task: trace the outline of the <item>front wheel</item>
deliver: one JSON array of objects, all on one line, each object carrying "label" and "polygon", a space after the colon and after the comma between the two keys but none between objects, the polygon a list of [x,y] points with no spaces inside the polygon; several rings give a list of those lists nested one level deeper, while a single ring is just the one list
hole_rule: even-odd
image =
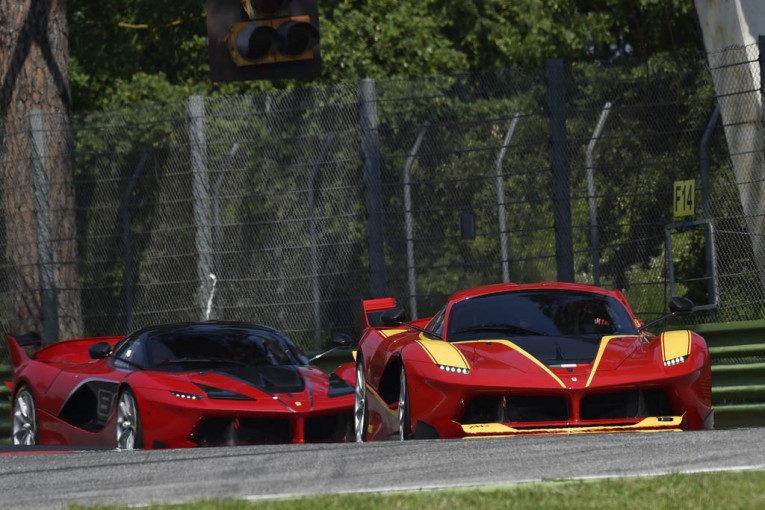
[{"label": "front wheel", "polygon": [[368,416],[368,407],[366,391],[365,374],[363,360],[359,354],[356,366],[356,380],[354,406],[354,418],[355,442],[363,442],[367,440]]},{"label": "front wheel", "polygon": [[23,384],[17,391],[13,406],[12,441],[14,445],[36,445],[39,441],[39,435],[35,400],[28,386]]},{"label": "front wheel", "polygon": [[409,393],[405,369],[402,362],[400,373],[400,387],[398,408],[399,430],[399,439],[403,440],[412,439],[411,416]]},{"label": "front wheel", "polygon": [[122,450],[126,450],[142,448],[142,435],[141,422],[135,397],[133,393],[129,388],[125,388],[120,392],[118,400],[117,413],[116,448]]}]

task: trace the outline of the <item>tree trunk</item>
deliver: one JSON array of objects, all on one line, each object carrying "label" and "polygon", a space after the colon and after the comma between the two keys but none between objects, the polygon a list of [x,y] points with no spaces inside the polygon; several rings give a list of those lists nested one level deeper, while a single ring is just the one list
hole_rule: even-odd
[{"label": "tree trunk", "polygon": [[76,249],[75,202],[71,160],[72,142],[71,138],[68,41],[65,0],[0,0],[0,121],[3,216],[7,273],[2,292],[10,295],[13,311],[10,327],[13,332],[42,331],[46,343],[83,334]]}]

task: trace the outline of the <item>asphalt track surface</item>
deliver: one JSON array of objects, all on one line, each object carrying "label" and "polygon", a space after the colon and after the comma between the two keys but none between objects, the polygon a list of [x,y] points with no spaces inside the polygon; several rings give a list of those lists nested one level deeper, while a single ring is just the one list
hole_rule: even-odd
[{"label": "asphalt track surface", "polygon": [[34,509],[63,508],[73,503],[142,505],[154,502],[171,503],[202,499],[266,499],[334,493],[374,492],[488,485],[503,485],[547,480],[639,476],[684,472],[765,469],[765,428],[676,433],[640,433],[503,438],[468,440],[388,442],[384,443],[257,446],[156,451],[72,450],[8,447],[0,448],[0,506],[4,509]]}]

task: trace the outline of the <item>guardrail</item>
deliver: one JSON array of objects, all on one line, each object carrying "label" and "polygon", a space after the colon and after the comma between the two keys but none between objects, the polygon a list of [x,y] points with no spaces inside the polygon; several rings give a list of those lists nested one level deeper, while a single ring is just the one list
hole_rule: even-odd
[{"label": "guardrail", "polygon": [[[748,426],[765,426],[765,320],[706,324],[689,327],[706,338],[712,360],[712,375],[713,383],[712,394],[715,413],[715,428],[721,429]],[[11,379],[11,367],[7,365],[0,365],[0,444],[10,444],[10,391],[3,383]],[[353,360],[348,350],[330,353],[317,360],[316,364],[330,372],[341,363]]]},{"label": "guardrail", "polygon": [[712,361],[712,387],[713,406],[715,410],[715,429],[732,428],[746,426],[765,426],[765,320],[705,324],[690,327],[704,337],[708,344]]}]

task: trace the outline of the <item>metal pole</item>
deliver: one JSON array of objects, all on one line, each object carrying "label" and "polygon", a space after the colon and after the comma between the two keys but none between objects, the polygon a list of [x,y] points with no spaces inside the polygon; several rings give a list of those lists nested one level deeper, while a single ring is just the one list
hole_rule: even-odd
[{"label": "metal pole", "polygon": [[32,110],[29,115],[34,155],[33,166],[35,171],[33,176],[37,226],[38,260],[40,275],[41,309],[43,333],[43,340],[45,344],[53,343],[58,340],[58,318],[57,295],[53,263],[52,232],[50,210],[49,181],[46,165],[47,157],[44,120],[43,113],[39,110]]},{"label": "metal pole", "polygon": [[321,304],[321,299],[319,275],[318,248],[316,229],[315,209],[318,201],[318,192],[320,188],[320,178],[321,166],[326,159],[330,147],[336,135],[335,132],[330,132],[324,142],[319,155],[311,171],[310,186],[308,199],[309,219],[310,254],[310,262],[311,268],[310,272],[312,280],[312,297],[314,324],[314,345],[316,349],[321,349],[321,316],[320,312]]},{"label": "metal pole", "polygon": [[385,264],[382,190],[377,111],[376,107],[377,103],[375,81],[371,79],[362,79],[359,86],[360,116],[362,135],[362,151],[364,159],[364,177],[367,218],[367,229],[370,272],[370,289],[371,297],[383,297],[387,294],[386,285],[386,269]]},{"label": "metal pole", "polygon": [[594,170],[593,153],[597,142],[601,134],[607,118],[610,112],[611,102],[606,102],[602,111],[586,151],[586,175],[588,196],[591,250],[593,273],[593,282],[595,286],[600,286],[599,238],[598,234],[597,207],[595,195]]},{"label": "metal pole", "polygon": [[700,173],[701,177],[701,186],[703,217],[706,219],[711,219],[710,202],[709,169],[709,144],[715,128],[720,118],[720,107],[718,103],[708,121],[707,126],[701,140],[699,147]]},{"label": "metal pole", "polygon": [[574,269],[573,239],[571,213],[570,180],[570,169],[568,161],[569,151],[566,128],[566,86],[563,60],[558,59],[546,60],[545,76],[547,85],[547,101],[549,116],[550,150],[550,157],[552,173],[553,210],[556,248],[556,267],[558,280],[566,282],[575,282]]},{"label": "metal pole", "polygon": [[414,144],[405,163],[403,180],[404,192],[405,228],[406,232],[407,252],[407,271],[409,295],[411,317],[416,319],[417,315],[416,284],[416,279],[414,255],[413,234],[413,220],[411,198],[411,168],[418,152],[422,141],[429,127],[429,122],[426,121],[421,127]]},{"label": "metal pole", "polygon": [[511,122],[495,162],[495,177],[497,197],[500,245],[502,274],[502,282],[510,282],[509,267],[509,259],[506,220],[504,185],[502,166],[506,153],[520,117],[520,114],[516,113]]},{"label": "metal pole", "polygon": [[199,303],[201,320],[205,320],[208,315],[206,310],[212,288],[212,281],[210,277],[212,273],[210,209],[211,203],[209,195],[209,180],[207,162],[207,149],[204,123],[205,119],[204,99],[200,96],[190,96],[189,101],[189,112],[190,122],[189,127],[190,153],[192,176],[192,191],[194,203],[194,213],[196,228],[196,247],[198,258]]}]

